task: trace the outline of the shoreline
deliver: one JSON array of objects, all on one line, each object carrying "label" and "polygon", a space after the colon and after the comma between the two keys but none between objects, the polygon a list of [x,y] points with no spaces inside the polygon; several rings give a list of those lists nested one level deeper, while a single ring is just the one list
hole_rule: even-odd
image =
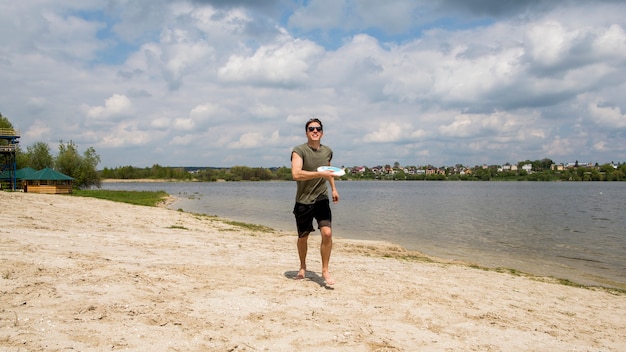
[{"label": "shoreline", "polygon": [[[587,284],[571,280],[563,277],[539,275],[533,273],[510,267],[502,266],[489,266],[476,262],[457,259],[447,259],[416,250],[409,249],[398,243],[386,241],[381,241],[373,240],[374,243],[379,243],[394,247],[394,254],[388,253],[381,254],[382,256],[393,257],[396,259],[411,259],[421,261],[429,261],[437,263],[461,265],[474,268],[478,270],[490,271],[534,278],[536,280],[541,280],[575,287],[605,289],[609,291],[622,293],[626,294],[626,284],[608,279],[600,280],[605,282],[607,285],[597,284]],[[185,210],[172,208],[171,205],[183,198],[169,194],[167,197],[155,206],[176,211],[183,211]],[[354,241],[371,242],[372,240],[349,238],[337,236],[333,238],[348,241]],[[227,221],[227,219],[222,217],[204,213],[198,213],[190,212],[193,214],[214,217]],[[252,227],[267,227],[264,225],[244,222]],[[278,232],[292,232],[284,229],[272,229]]]},{"label": "shoreline", "polygon": [[101,183],[131,183],[135,182],[142,183],[149,183],[170,182],[197,182],[195,181],[186,180],[166,179],[103,179],[102,178]]},{"label": "shoreline", "polygon": [[236,226],[219,218],[158,207],[146,207],[82,197],[0,192],[0,199],[7,207],[4,226],[0,230],[0,283],[3,293],[0,297],[0,347],[33,350],[71,349],[89,351],[108,349],[141,349],[151,346],[155,350],[234,350],[309,351],[323,349],[359,351],[461,350],[526,351],[545,349],[556,351],[620,351],[626,349],[626,294],[605,289],[565,286],[551,279],[476,269],[470,266],[433,261],[386,242],[336,239],[330,267],[338,283],[331,288],[325,286],[319,275],[319,238],[310,238],[308,279],[301,281],[294,280],[298,264],[293,235],[282,232]]},{"label": "shoreline", "polygon": [[[372,211],[372,207],[351,203],[347,197],[337,208],[337,223],[335,236],[356,239],[384,240],[436,257],[477,263],[482,267],[513,269],[539,276],[546,276],[565,279],[577,284],[626,289],[626,282],[622,268],[623,251],[618,250],[625,240],[619,236],[619,229],[615,229],[620,217],[614,210],[609,210],[604,220],[602,212],[596,209],[586,214],[591,220],[584,223],[579,216],[571,222],[565,223],[554,205],[548,205],[552,212],[553,221],[542,225],[542,229],[552,228],[555,232],[540,229],[537,240],[526,243],[523,235],[534,231],[530,222],[519,224],[519,219],[502,217],[497,218],[502,226],[508,226],[505,234],[491,223],[484,230],[484,234],[478,229],[440,236],[435,234],[439,231],[433,224],[444,224],[445,216],[438,211],[434,219],[421,217],[419,225],[411,221],[412,215],[403,207],[386,216],[400,216],[405,225],[398,226],[397,222],[386,228],[373,218],[369,227],[370,219],[365,219],[360,215]],[[234,218],[240,221],[257,223],[283,230],[293,230],[292,215],[287,207],[291,196],[289,182],[274,181],[269,183],[259,182],[233,182],[228,184],[176,183],[136,183],[126,186],[122,183],[103,184],[103,188],[125,190],[165,190],[181,198],[170,208]],[[359,195],[363,188],[356,183],[347,182],[342,188],[352,198]],[[256,210],[246,198],[246,192],[251,192],[263,202],[264,207]],[[214,198],[208,194],[214,188],[236,190],[230,198],[227,194],[217,193]],[[600,236],[608,236],[606,241],[581,235],[587,231],[597,231]],[[592,220],[599,217],[609,226],[606,230],[593,228],[598,221]],[[422,204],[419,214],[425,214],[432,210]],[[392,185],[391,189],[404,188],[414,190],[412,186],[405,182],[405,186],[399,187]],[[233,204],[239,200],[245,207],[239,210]],[[560,245],[554,242],[554,236],[562,236]],[[388,188],[381,184],[367,183],[368,186]],[[494,185],[487,188],[495,192],[502,187]],[[460,229],[460,221],[455,217],[452,223]],[[462,187],[474,191],[476,187],[468,185]],[[428,190],[442,184],[427,185]],[[588,252],[588,248],[594,248],[599,253]],[[581,237],[582,242],[576,243],[575,237]],[[536,188],[533,184],[521,188]],[[394,203],[383,210],[393,209]],[[466,211],[476,212],[471,206]],[[463,244],[463,240],[472,240],[467,244]],[[483,218],[476,214],[474,220]],[[569,216],[574,216],[575,212],[568,212]],[[477,245],[484,240],[485,246]],[[518,183],[510,185],[517,187]],[[220,197],[225,197],[223,203]]]}]

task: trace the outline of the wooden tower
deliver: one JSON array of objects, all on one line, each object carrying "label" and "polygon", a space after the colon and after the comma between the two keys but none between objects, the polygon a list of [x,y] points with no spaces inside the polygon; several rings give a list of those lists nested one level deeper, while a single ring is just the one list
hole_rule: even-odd
[{"label": "wooden tower", "polygon": [[0,179],[1,185],[9,185],[9,188],[14,191],[17,187],[16,172],[16,151],[20,136],[19,131],[7,128],[0,128]]}]

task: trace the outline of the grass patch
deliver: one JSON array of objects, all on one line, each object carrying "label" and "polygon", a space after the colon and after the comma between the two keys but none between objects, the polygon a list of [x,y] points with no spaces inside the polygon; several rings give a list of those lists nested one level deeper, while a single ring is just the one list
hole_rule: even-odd
[{"label": "grass patch", "polygon": [[471,264],[467,266],[471,267],[470,268],[501,273],[504,273],[516,276],[526,277],[536,281],[556,283],[561,285],[584,289],[598,289],[606,291],[616,295],[622,295],[626,294],[626,290],[624,289],[604,286],[595,286],[580,284],[567,279],[551,277],[546,277],[538,276],[520,271],[516,269],[508,268],[496,267],[498,268],[492,268],[481,266],[475,264]]},{"label": "grass patch", "polygon": [[393,255],[387,254],[389,255],[385,255],[385,257],[392,258],[396,258],[408,261],[415,262],[435,263],[435,261],[428,257],[424,255],[416,254],[396,255]]},{"label": "grass patch", "polygon": [[626,289],[612,288],[606,288],[606,291],[615,295],[626,295]]},{"label": "grass patch", "polygon": [[510,274],[514,276],[521,276],[528,275],[516,269],[508,268],[496,267],[498,268],[492,269],[493,270],[500,273],[506,273]]},{"label": "grass patch", "polygon": [[576,283],[569,280],[568,279],[556,278],[555,280],[562,285],[580,288],[589,288],[588,286]]},{"label": "grass patch", "polygon": [[271,233],[275,230],[271,228],[266,226],[256,224],[252,224],[235,221],[224,220],[223,222],[227,224],[248,230],[256,232],[260,232]]},{"label": "grass patch", "polygon": [[137,205],[150,206],[156,206],[165,200],[169,195],[164,191],[130,191],[108,190],[74,190],[71,196],[89,197]]}]

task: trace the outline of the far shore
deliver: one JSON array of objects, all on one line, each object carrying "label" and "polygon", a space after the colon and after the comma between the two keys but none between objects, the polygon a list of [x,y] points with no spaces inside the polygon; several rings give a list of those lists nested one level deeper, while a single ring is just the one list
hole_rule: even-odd
[{"label": "far shore", "polygon": [[[102,179],[100,183],[155,183],[170,182],[174,183],[193,182],[208,182],[210,181],[200,181],[195,179],[191,180],[166,179],[151,179],[147,178],[141,179],[112,179],[108,178],[106,179]],[[210,182],[226,182],[226,181],[222,179],[218,179],[218,180]]]},{"label": "far shore", "polygon": [[102,179],[101,182],[104,183],[127,183],[138,182],[149,183],[170,182],[194,182],[192,181],[186,180],[164,179]]},{"label": "far shore", "polygon": [[[4,219],[0,232],[0,350],[69,350],[86,351],[121,350],[186,351],[416,351],[626,351],[626,293],[618,290],[562,285],[558,280],[483,269],[457,263],[443,262],[386,242],[336,239],[330,267],[338,283],[328,287],[320,276],[319,235],[310,239],[307,279],[295,280],[298,267],[294,234],[161,207],[146,207],[82,197],[0,191]],[[165,180],[117,180],[104,182],[169,182]]]}]

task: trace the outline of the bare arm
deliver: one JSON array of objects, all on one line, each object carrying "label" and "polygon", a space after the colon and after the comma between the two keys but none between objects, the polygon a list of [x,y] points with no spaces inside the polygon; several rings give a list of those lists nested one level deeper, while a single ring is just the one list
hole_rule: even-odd
[{"label": "bare arm", "polygon": [[331,187],[332,195],[332,199],[335,204],[339,201],[339,195],[335,185],[335,180],[332,171],[307,171],[302,169],[303,164],[303,160],[297,153],[293,152],[291,160],[292,178],[296,181],[301,181],[313,179],[318,178],[323,178],[327,179]]},{"label": "bare arm", "polygon": [[332,177],[328,179],[328,180],[330,184],[332,193],[332,200],[334,203],[338,203],[339,201],[339,194],[335,186],[335,181],[334,177]]},{"label": "bare arm", "polygon": [[333,176],[331,171],[307,171],[302,169],[303,165],[303,160],[301,156],[294,152],[292,152],[291,165],[292,176],[293,180],[298,181],[303,181],[318,178],[324,178],[330,181],[331,179],[334,182]]}]

